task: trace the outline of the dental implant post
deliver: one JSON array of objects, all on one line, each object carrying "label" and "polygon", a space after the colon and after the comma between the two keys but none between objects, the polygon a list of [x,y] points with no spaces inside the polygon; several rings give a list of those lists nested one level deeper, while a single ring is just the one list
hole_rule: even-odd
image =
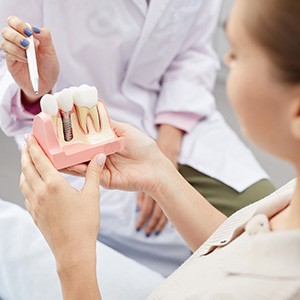
[{"label": "dental implant post", "polygon": [[71,141],[73,138],[73,134],[71,116],[71,112],[73,105],[73,96],[71,91],[67,89],[63,89],[62,91],[54,95],[58,98],[57,99],[58,105],[60,109],[60,113],[62,121],[63,133],[65,142],[66,141]]},{"label": "dental implant post", "polygon": [[73,138],[73,134],[71,120],[71,116],[70,112],[66,112],[62,110],[60,111],[61,115],[63,127],[63,132],[65,141],[71,141]]}]

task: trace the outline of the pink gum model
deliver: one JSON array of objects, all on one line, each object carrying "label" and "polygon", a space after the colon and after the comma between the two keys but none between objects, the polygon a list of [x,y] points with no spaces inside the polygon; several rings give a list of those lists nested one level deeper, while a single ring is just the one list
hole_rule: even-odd
[{"label": "pink gum model", "polygon": [[95,131],[95,125],[89,115],[87,114],[86,126],[87,126],[89,132],[85,133],[80,126],[77,113],[74,108],[71,113],[71,117],[73,132],[73,139],[67,143],[64,139],[62,124],[60,115],[54,116],[49,115],[42,112],[35,116],[33,123],[33,135],[37,140],[43,150],[57,170],[89,161],[97,154],[102,153],[109,155],[119,151],[123,148],[123,142],[115,134],[111,126],[109,117],[106,109],[102,101],[98,101],[97,108],[100,124],[100,131]]}]

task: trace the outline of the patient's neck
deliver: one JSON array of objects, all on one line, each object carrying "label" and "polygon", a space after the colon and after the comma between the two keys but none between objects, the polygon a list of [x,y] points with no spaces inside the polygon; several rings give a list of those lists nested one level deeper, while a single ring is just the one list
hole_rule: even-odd
[{"label": "patient's neck", "polygon": [[299,177],[297,177],[297,182],[294,194],[293,193],[292,199],[289,205],[277,214],[271,218],[270,222],[271,228],[273,231],[279,230],[300,229],[300,190]]}]

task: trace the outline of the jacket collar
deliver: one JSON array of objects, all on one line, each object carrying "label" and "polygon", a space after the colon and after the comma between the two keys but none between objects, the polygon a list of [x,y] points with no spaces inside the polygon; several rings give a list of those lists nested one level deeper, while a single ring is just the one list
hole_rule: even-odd
[{"label": "jacket collar", "polygon": [[238,211],[225,221],[199,249],[195,253],[196,256],[200,256],[208,254],[212,251],[217,247],[221,247],[226,245],[229,243],[243,232],[246,224],[254,215],[261,214],[265,214],[269,218],[273,216],[277,212],[281,210],[289,204],[295,188],[296,180],[294,179],[273,193],[263,199],[244,208]]}]

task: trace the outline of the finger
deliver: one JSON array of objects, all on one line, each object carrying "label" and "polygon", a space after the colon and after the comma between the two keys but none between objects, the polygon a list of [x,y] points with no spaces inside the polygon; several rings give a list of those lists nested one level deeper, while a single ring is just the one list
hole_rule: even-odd
[{"label": "finger", "polygon": [[155,229],[156,227],[163,215],[163,213],[160,207],[155,203],[154,208],[149,221],[145,230],[145,234],[148,235],[152,233]]},{"label": "finger", "polygon": [[85,181],[84,190],[90,190],[90,191],[96,188],[98,193],[99,188],[100,180],[101,173],[105,163],[106,157],[105,155],[101,153],[92,159],[87,168]]},{"label": "finger", "polygon": [[167,223],[168,221],[168,219],[164,213],[163,213],[160,220],[159,221],[156,226],[154,230],[155,234],[155,235],[159,235]]},{"label": "finger", "polygon": [[140,211],[143,204],[144,200],[145,193],[141,192],[139,192],[137,198],[137,206],[139,211]]},{"label": "finger", "polygon": [[10,42],[15,45],[19,48],[21,49],[25,49],[29,46],[29,42],[23,35],[11,28],[7,27],[5,27],[1,32],[4,39],[4,41],[6,41]]},{"label": "finger", "polygon": [[7,62],[14,63],[16,62],[25,63],[27,64],[27,60],[26,59],[24,60],[17,57],[11,54],[5,52],[4,51]]},{"label": "finger", "polygon": [[[56,55],[56,53],[52,40],[51,34],[49,30],[45,28],[41,28],[31,27],[34,28],[33,33],[34,31],[35,45],[35,46],[39,45],[38,46],[43,48],[43,53],[47,55]],[[38,34],[37,32],[38,29]]]},{"label": "finger", "polygon": [[31,29],[23,20],[16,16],[10,16],[7,20],[7,24],[13,29],[22,35],[25,36],[29,37],[33,34]]},{"label": "finger", "polygon": [[1,44],[1,48],[5,53],[10,54],[18,58],[18,60],[23,62],[27,62],[26,55],[26,54],[25,50],[17,46],[11,42],[9,41],[3,40]]},{"label": "finger", "polygon": [[87,164],[80,164],[75,166],[69,167],[65,169],[60,170],[60,172],[61,172],[77,176],[85,176],[87,169]]},{"label": "finger", "polygon": [[32,215],[32,207],[29,201],[27,200],[29,199],[25,199],[24,203],[26,208],[28,212]]},{"label": "finger", "polygon": [[[25,177],[24,173],[21,173],[19,185],[21,191],[25,198],[28,199],[30,198],[28,197],[33,197],[34,194],[33,191],[28,184],[25,178]],[[28,201],[30,200],[26,200]]]},{"label": "finger", "polygon": [[30,156],[27,147],[25,147],[22,149],[21,160],[21,165],[22,173],[24,177],[24,179],[30,187],[34,187],[38,185],[43,184],[43,181],[40,175],[33,164]]},{"label": "finger", "polygon": [[151,214],[154,206],[154,202],[150,196],[146,195],[142,206],[141,209],[136,226],[137,230],[140,230],[144,225],[147,220]]},{"label": "finger", "polygon": [[33,136],[29,135],[28,139],[27,140],[28,151],[31,159],[37,171],[45,182],[49,182],[53,180],[52,179],[60,174],[54,167],[37,142]]},{"label": "finger", "polygon": [[111,125],[114,131],[118,137],[122,137],[124,134],[126,130],[127,126],[129,126],[129,125],[124,123],[118,122],[114,120],[110,120]]}]

